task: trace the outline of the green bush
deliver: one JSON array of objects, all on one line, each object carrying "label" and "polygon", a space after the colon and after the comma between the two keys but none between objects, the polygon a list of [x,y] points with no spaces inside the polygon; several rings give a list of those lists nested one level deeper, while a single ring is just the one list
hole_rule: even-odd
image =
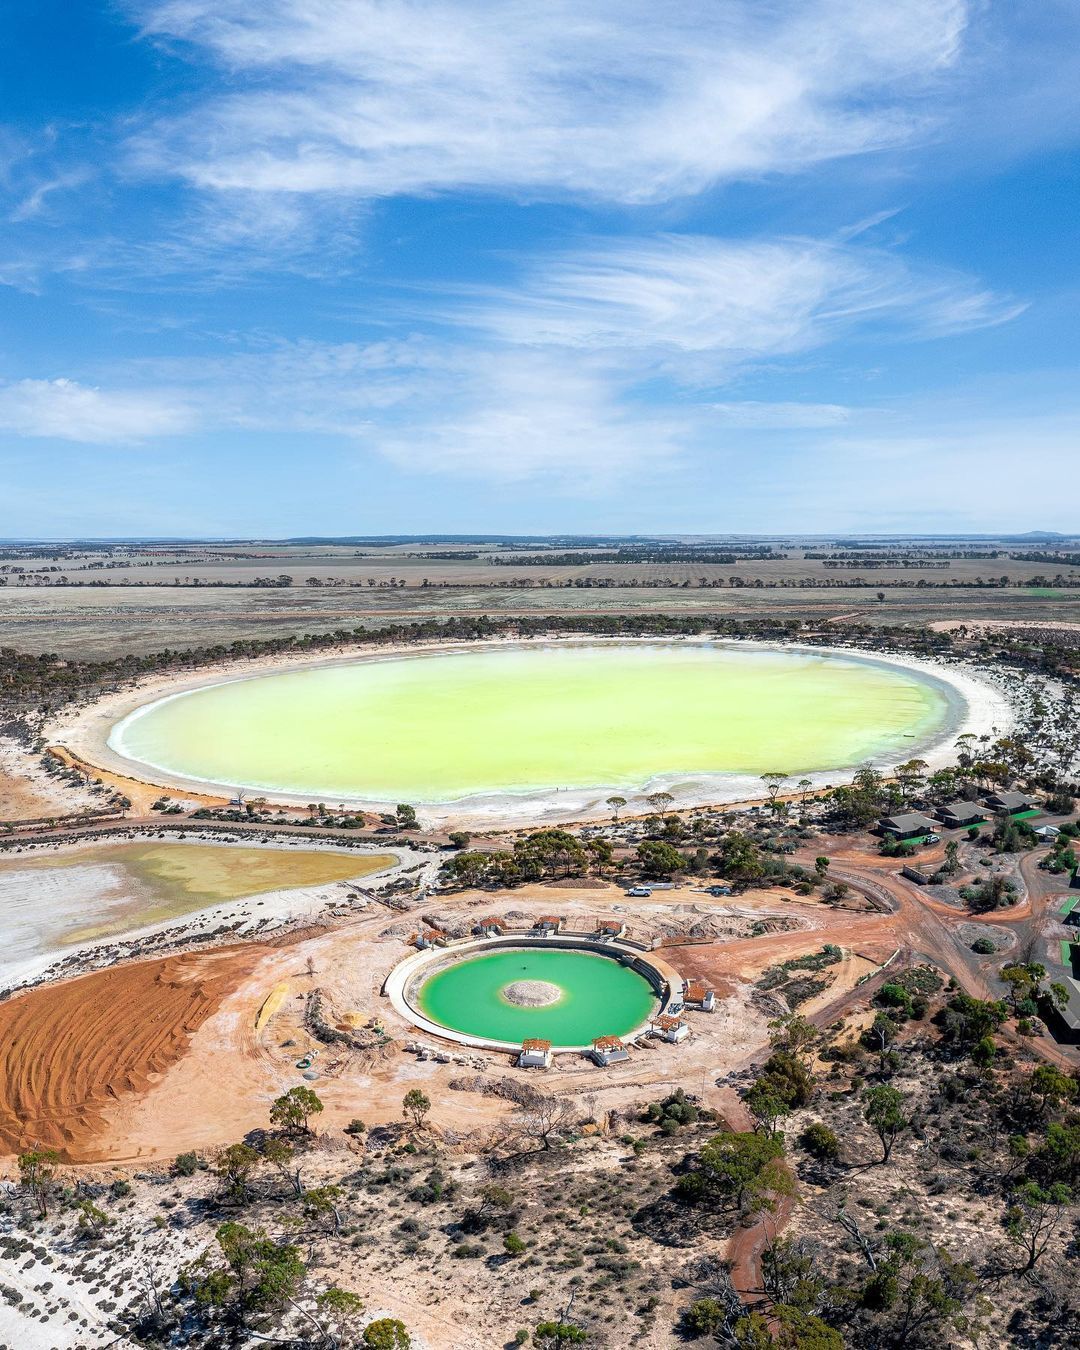
[{"label": "green bush", "polygon": [[812,1122],[802,1132],[798,1141],[807,1151],[820,1160],[831,1161],[838,1159],[842,1150],[839,1138],[834,1131],[820,1122]]},{"label": "green bush", "polygon": [[682,1323],[685,1334],[690,1337],[697,1338],[714,1335],[724,1325],[725,1311],[720,1302],[712,1298],[703,1298],[696,1301],[685,1310],[682,1317]]}]

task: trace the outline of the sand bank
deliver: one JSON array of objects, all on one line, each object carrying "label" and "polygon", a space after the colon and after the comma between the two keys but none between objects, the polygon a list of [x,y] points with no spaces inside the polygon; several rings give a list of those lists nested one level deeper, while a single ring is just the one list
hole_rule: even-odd
[{"label": "sand bank", "polygon": [[[236,784],[204,782],[157,770],[124,756],[108,743],[118,723],[149,704],[187,692],[258,675],[360,662],[393,660],[405,654],[416,659],[432,654],[479,650],[480,646],[527,645],[517,640],[503,639],[491,644],[435,644],[421,648],[406,646],[311,660],[277,657],[224,665],[213,672],[155,678],[57,718],[50,728],[51,739],[94,765],[170,790],[174,795],[215,793],[226,799],[235,792]],[[1014,725],[1015,713],[1008,696],[988,673],[969,665],[872,653],[845,647],[814,647],[735,640],[600,638],[535,639],[534,644],[588,646],[637,643],[667,644],[712,641],[712,645],[752,651],[801,653],[819,657],[829,655],[913,673],[944,696],[947,711],[943,724],[931,739],[913,739],[900,751],[874,759],[876,766],[887,771],[896,763],[917,756],[935,768],[952,759],[958,735],[1003,735]],[[614,789],[600,782],[592,788],[477,794],[447,802],[422,804],[419,815],[427,826],[522,824],[596,818],[608,813],[603,801]],[[761,795],[757,776],[726,773],[690,774],[673,771],[653,776],[633,794],[620,789],[628,797],[659,791],[670,792],[679,807],[734,803]],[[847,780],[858,766],[853,764],[805,774],[815,788]],[[288,805],[305,805],[314,794],[259,789],[268,799]],[[345,798],[351,807],[381,812],[394,803],[360,798]]]}]

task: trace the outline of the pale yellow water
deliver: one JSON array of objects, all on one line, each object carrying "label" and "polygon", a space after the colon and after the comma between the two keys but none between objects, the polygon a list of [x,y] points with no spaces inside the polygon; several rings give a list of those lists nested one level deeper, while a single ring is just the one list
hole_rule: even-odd
[{"label": "pale yellow water", "polygon": [[46,856],[9,856],[0,858],[0,909],[6,938],[0,966],[45,951],[122,934],[138,928],[191,914],[218,903],[279,890],[320,886],[347,879],[358,879],[395,865],[394,855],[159,842],[98,845]]},{"label": "pale yellow water", "polygon": [[913,671],[825,654],[741,649],[711,643],[654,643],[522,645],[326,666],[228,682],[158,702],[124,720],[109,738],[115,750],[171,773],[217,783],[304,794],[324,800],[448,801],[480,793],[517,793],[559,788],[639,789],[657,776],[812,772],[845,767],[925,741],[944,724],[949,706],[940,686]]}]

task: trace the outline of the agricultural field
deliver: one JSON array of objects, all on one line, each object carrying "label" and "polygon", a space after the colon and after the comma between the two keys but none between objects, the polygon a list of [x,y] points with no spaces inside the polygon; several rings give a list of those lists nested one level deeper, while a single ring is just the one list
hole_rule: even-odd
[{"label": "agricultural field", "polygon": [[165,645],[205,645],[472,615],[697,613],[821,623],[852,620],[883,626],[983,620],[1038,624],[1080,622],[1080,568],[1075,545],[1055,537],[1054,544],[940,540],[848,548],[835,541],[618,542],[601,545],[550,541],[545,545],[398,543],[379,547],[336,544],[240,544],[150,548],[8,547],[0,551],[0,645],[91,660],[156,650]]}]

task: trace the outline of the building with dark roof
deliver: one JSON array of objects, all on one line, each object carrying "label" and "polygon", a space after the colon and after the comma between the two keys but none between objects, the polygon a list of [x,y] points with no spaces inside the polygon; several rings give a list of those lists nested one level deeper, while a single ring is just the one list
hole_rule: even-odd
[{"label": "building with dark roof", "polygon": [[939,809],[938,814],[943,824],[950,828],[959,828],[986,821],[986,813],[977,802],[959,799],[943,806]]},{"label": "building with dark roof", "polygon": [[1013,814],[1032,809],[1038,805],[1035,799],[1021,792],[1000,790],[989,794],[984,798],[986,805],[995,811]]},{"label": "building with dark roof", "polygon": [[919,813],[901,813],[883,818],[878,822],[882,832],[900,839],[914,838],[935,832],[938,828],[938,823]]}]

